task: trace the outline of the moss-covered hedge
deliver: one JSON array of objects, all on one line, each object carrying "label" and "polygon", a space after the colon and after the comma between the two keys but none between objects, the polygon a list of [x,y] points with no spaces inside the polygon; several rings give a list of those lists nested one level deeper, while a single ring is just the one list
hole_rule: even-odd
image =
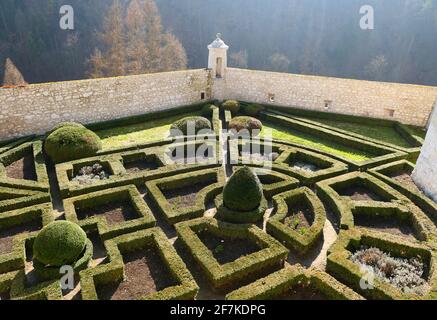
[{"label": "moss-covered hedge", "polygon": [[233,114],[237,114],[240,110],[240,104],[238,101],[234,100],[228,100],[224,102],[223,102],[220,107],[222,110],[229,111]]},{"label": "moss-covered hedge", "polygon": [[[213,287],[219,290],[237,286],[241,282],[275,268],[282,266],[288,254],[288,250],[273,238],[254,225],[238,225],[221,222],[214,219],[202,218],[184,222],[182,222],[176,225],[176,229],[179,239],[185,248],[193,257],[200,266],[203,272]],[[213,254],[203,243],[196,233],[205,232],[210,232],[217,236],[248,239],[260,246],[261,250],[246,256],[243,256],[232,262],[224,264],[220,264],[215,258]]]},{"label": "moss-covered hedge", "polygon": [[229,122],[228,126],[230,130],[233,130],[238,133],[244,133],[251,136],[259,135],[263,127],[262,122],[259,120],[255,118],[246,116],[238,116],[240,117],[235,117]]},{"label": "moss-covered hedge", "polygon": [[[195,172],[187,173],[166,178],[147,182],[146,185],[148,191],[151,199],[169,223],[174,224],[178,222],[199,217],[201,217],[206,210],[206,204],[215,198],[222,190],[224,182],[224,174],[221,169],[207,169]],[[187,188],[199,183],[211,183],[208,185],[195,195],[195,205],[184,208],[180,207],[175,208],[169,203],[164,194],[164,191],[169,191],[183,188]]]},{"label": "moss-covered hedge", "polygon": [[229,293],[226,297],[227,300],[274,300],[290,291],[296,286],[310,286],[317,290],[327,298],[333,300],[363,300],[364,298],[349,288],[344,285],[328,274],[321,271],[313,270],[306,270],[298,264],[293,266],[288,266],[278,271],[258,280],[255,282]]},{"label": "moss-covered hedge", "polygon": [[169,287],[155,293],[139,298],[142,300],[189,300],[195,298],[199,289],[191,274],[184,263],[166,237],[162,230],[158,228],[150,229],[124,235],[105,241],[105,246],[108,252],[109,262],[92,269],[83,270],[80,274],[81,293],[83,300],[98,300],[98,288],[103,285],[117,283],[125,278],[124,271],[123,254],[126,253],[144,249],[152,246],[158,250],[160,255],[166,266],[170,271],[172,276],[177,283],[177,285]]},{"label": "moss-covered hedge", "polygon": [[[392,299],[396,300],[409,299],[435,299],[435,294],[437,291],[437,279],[436,264],[437,252],[428,246],[416,243],[412,243],[399,236],[395,236],[384,233],[355,228],[348,231],[341,231],[339,238],[336,242],[329,250],[327,264],[327,272],[340,281],[369,299]],[[390,253],[392,257],[407,258],[420,257],[423,262],[428,265],[429,272],[428,281],[431,290],[427,296],[420,296],[412,294],[407,294],[390,284],[380,280],[376,276],[373,282],[373,289],[369,288],[363,289],[360,284],[362,279],[366,279],[365,275],[359,265],[351,261],[350,258],[355,251],[359,250],[363,246],[372,247],[377,248],[385,252]]]},{"label": "moss-covered hedge", "polygon": [[94,156],[102,147],[100,139],[94,132],[85,128],[78,127],[66,126],[58,129],[49,135],[45,141],[44,146],[45,151],[50,158],[56,163],[58,163]]},{"label": "moss-covered hedge", "polygon": [[[303,255],[313,248],[317,241],[321,239],[326,219],[326,213],[323,205],[316,195],[309,189],[305,187],[303,188],[297,189],[277,195],[273,199],[274,203],[275,213],[267,222],[267,232],[289,248]],[[313,221],[310,227],[303,233],[284,224],[284,219],[290,215],[290,212],[293,212],[293,206],[305,204],[312,212],[313,216]]]},{"label": "moss-covered hedge", "polygon": [[209,132],[212,128],[211,122],[207,118],[195,116],[190,117],[186,117],[177,121],[173,123],[170,130],[173,136],[180,136],[179,132],[185,135],[194,135],[199,133],[200,131],[205,132]]},{"label": "moss-covered hedge", "polygon": [[[79,224],[83,229],[88,229],[92,226],[97,225],[102,238],[106,239],[123,234],[155,226],[156,221],[148,205],[144,202],[143,198],[135,186],[134,185],[119,187],[66,199],[64,202],[65,216],[67,221]],[[134,209],[138,218],[113,224],[108,224],[105,217],[96,215],[79,221],[77,210],[94,208],[115,202],[128,202]]]}]

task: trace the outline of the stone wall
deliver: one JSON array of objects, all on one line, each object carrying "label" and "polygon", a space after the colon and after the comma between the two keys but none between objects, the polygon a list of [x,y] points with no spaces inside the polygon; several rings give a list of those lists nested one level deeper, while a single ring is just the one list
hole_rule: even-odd
[{"label": "stone wall", "polygon": [[428,133],[427,134],[424,145],[423,145],[420,156],[417,162],[416,167],[412,175],[414,182],[429,196],[437,202],[437,154],[437,107],[434,111],[429,123]]},{"label": "stone wall", "polygon": [[291,106],[315,110],[398,120],[404,123],[425,126],[437,96],[437,87],[432,87],[309,76],[226,68],[223,78],[210,81],[210,71],[203,69],[124,77],[30,85],[22,88],[0,88],[0,140],[31,134],[44,133],[59,122],[70,121],[89,123],[146,113],[201,102],[202,92],[204,99],[236,99],[276,105]]},{"label": "stone wall", "polygon": [[306,109],[396,120],[409,124],[425,126],[437,97],[437,87],[432,87],[402,84],[376,82],[314,76],[309,76],[228,68],[224,78],[214,80],[213,96],[219,99],[228,98],[261,103],[270,103],[283,106],[293,106]]},{"label": "stone wall", "polygon": [[31,134],[42,134],[60,122],[71,121],[83,123],[90,123],[147,113],[201,102],[201,93],[205,92],[205,99],[209,99],[207,87],[209,73],[203,69],[134,76],[40,84],[31,85],[19,88],[0,88],[0,140]]}]

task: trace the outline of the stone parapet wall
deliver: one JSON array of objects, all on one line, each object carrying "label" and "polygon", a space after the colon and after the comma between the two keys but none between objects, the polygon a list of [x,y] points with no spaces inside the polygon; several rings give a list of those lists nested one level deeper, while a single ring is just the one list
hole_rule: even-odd
[{"label": "stone parapet wall", "polygon": [[437,87],[355,80],[349,79],[299,75],[228,68],[224,78],[215,80],[213,96],[219,99],[227,98],[266,104],[270,103],[275,105],[288,106],[321,111],[394,120],[413,125],[425,126],[437,97]]},{"label": "stone parapet wall", "polygon": [[201,102],[201,93],[205,92],[204,100],[211,98],[206,91],[209,73],[203,69],[122,77],[29,85],[25,87],[15,88],[0,88],[0,140],[32,134],[40,134],[44,133],[60,122],[73,121],[85,124],[92,123],[167,109]]}]

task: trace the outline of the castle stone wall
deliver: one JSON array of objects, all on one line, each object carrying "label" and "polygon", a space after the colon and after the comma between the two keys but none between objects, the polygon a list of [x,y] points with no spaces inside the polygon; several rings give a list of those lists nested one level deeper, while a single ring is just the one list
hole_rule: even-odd
[{"label": "castle stone wall", "polygon": [[214,80],[213,97],[220,99],[235,99],[266,104],[270,103],[283,106],[293,106],[306,109],[395,120],[408,124],[425,126],[437,97],[437,87],[433,87],[346,79],[267,72],[228,68],[224,78]]},{"label": "castle stone wall", "polygon": [[90,123],[147,113],[201,102],[201,94],[204,93],[204,99],[236,99],[267,104],[290,106],[314,110],[397,120],[404,123],[422,126],[426,124],[437,96],[437,87],[433,87],[310,76],[226,68],[222,79],[209,80],[211,72],[205,69],[182,71],[123,77],[29,85],[21,88],[0,88],[0,140],[31,134],[41,134],[60,122],[71,121]]},{"label": "castle stone wall", "polygon": [[173,108],[179,106],[197,103],[201,101],[201,92],[205,91],[205,99],[210,99],[206,91],[209,73],[203,69],[123,77],[63,82],[31,85],[19,88],[0,88],[0,140],[31,134],[42,134],[60,122],[73,121],[85,124]]}]

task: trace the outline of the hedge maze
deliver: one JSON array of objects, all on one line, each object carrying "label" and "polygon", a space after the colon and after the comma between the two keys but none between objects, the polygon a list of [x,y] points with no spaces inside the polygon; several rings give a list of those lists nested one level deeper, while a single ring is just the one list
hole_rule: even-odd
[{"label": "hedge maze", "polygon": [[[174,110],[90,125],[86,128],[105,137],[105,143],[110,146],[111,131],[131,133],[137,123],[174,118],[184,131],[187,119],[195,119],[197,129],[208,128],[207,134],[200,136],[165,136],[156,141],[143,141],[114,148],[105,147],[79,160],[73,152],[71,160],[55,164],[45,150],[45,142],[52,133],[41,137],[33,136],[0,143],[0,300],[131,300],[135,299],[166,300],[218,299],[241,300],[277,299],[307,300],[316,299],[354,300],[371,299],[437,299],[437,204],[416,187],[410,176],[424,140],[416,134],[418,129],[395,122],[232,101],[222,104],[216,101],[208,104],[183,107]],[[73,269],[73,283],[56,267],[39,262],[34,255],[34,244],[54,221],[66,221],[80,227],[86,243],[82,252],[70,265]],[[235,139],[223,132],[234,118],[244,116],[240,126],[263,125],[260,135]],[[246,188],[233,178],[234,192],[227,190],[231,176],[248,169],[251,176],[240,178],[252,186]],[[89,131],[76,124],[64,124],[60,126],[68,138],[70,130]],[[387,136],[374,133],[379,127]]]}]

